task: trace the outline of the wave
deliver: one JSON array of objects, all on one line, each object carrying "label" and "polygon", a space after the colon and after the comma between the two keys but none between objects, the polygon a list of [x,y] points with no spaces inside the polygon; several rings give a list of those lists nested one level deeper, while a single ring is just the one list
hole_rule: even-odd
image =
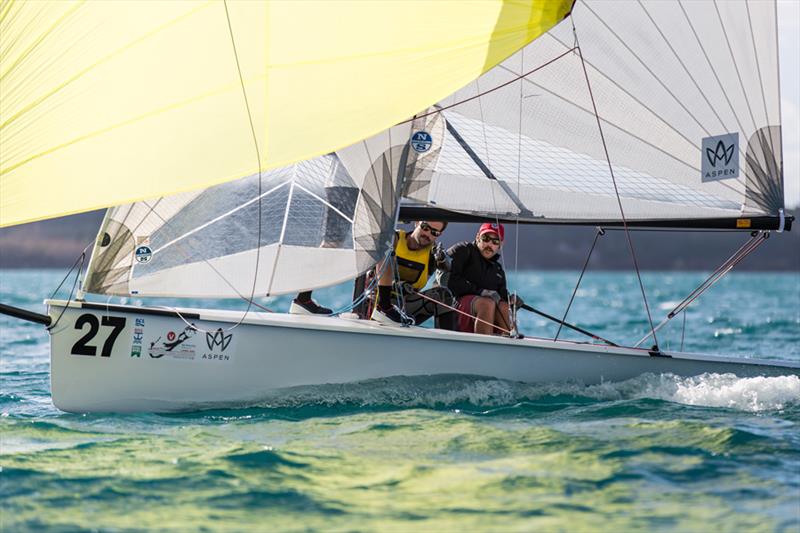
[{"label": "wave", "polygon": [[750,412],[776,411],[800,404],[800,378],[794,376],[739,378],[732,374],[706,374],[689,378],[666,374],[660,375],[647,374],[622,382],[613,382],[587,386],[577,382],[534,385],[489,378],[456,375],[405,377],[369,380],[356,383],[296,387],[280,390],[258,405],[271,409],[336,408],[471,408],[496,410],[526,402],[534,402],[544,411],[563,403],[567,404],[629,400],[655,400],[693,406],[733,409]]}]

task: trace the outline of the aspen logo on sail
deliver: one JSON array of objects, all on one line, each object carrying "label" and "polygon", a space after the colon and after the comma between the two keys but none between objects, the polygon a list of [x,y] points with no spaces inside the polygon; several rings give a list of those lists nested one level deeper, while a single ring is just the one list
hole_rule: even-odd
[{"label": "aspen logo on sail", "polygon": [[738,156],[739,147],[738,138],[738,133],[731,133],[727,134],[703,138],[701,151],[702,165],[701,163],[702,179],[703,182],[734,178],[738,177],[739,173]]}]

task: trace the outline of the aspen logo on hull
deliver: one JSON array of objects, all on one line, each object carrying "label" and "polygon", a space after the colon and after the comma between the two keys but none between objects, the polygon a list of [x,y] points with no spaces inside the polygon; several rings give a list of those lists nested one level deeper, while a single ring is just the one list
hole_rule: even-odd
[{"label": "aspen logo on hull", "polygon": [[203,350],[201,357],[203,361],[219,362],[223,363],[232,361],[234,349],[232,345],[234,336],[233,333],[226,333],[222,328],[218,328],[215,332],[206,332],[205,336],[206,346],[207,350]]}]

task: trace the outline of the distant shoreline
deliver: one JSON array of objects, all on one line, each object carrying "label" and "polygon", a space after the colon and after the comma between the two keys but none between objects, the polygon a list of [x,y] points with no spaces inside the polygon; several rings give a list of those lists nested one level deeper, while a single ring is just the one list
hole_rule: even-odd
[{"label": "distant shoreline", "polygon": [[[0,229],[0,269],[67,269],[74,264],[83,249],[95,239],[105,211],[95,211],[74,216]],[[649,272],[712,272],[749,238],[748,232],[658,232],[632,231],[632,238],[640,269]],[[519,240],[515,234],[515,224],[506,224],[507,239],[503,252],[507,269],[511,270],[512,258],[518,257],[520,271],[571,271],[582,269],[597,230],[592,227],[521,225]],[[773,232],[762,246],[736,266],[735,272],[800,272],[800,221],[796,221],[794,231],[782,233]],[[623,231],[610,231],[599,239],[587,270],[612,272],[633,270],[630,253]],[[457,242],[474,238],[476,224],[451,224],[440,239],[446,247]],[[514,246],[518,240],[521,251],[517,255]]]}]

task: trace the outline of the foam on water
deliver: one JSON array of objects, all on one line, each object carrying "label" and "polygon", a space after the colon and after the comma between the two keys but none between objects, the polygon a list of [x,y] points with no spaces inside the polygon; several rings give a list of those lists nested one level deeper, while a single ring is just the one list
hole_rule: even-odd
[{"label": "foam on water", "polygon": [[695,406],[721,407],[753,412],[781,410],[790,405],[800,405],[800,379],[796,376],[739,378],[731,374],[708,374],[687,378],[669,374],[661,375],[646,374],[627,381],[586,386],[579,383],[562,383],[535,385],[494,379],[465,376],[436,376],[402,377],[371,380],[350,384],[307,386],[284,389],[268,399],[262,406],[276,408],[311,406],[334,406],[454,408],[465,404],[478,407],[498,407],[556,397],[567,397],[577,401],[581,400],[608,401],[654,399]]}]

